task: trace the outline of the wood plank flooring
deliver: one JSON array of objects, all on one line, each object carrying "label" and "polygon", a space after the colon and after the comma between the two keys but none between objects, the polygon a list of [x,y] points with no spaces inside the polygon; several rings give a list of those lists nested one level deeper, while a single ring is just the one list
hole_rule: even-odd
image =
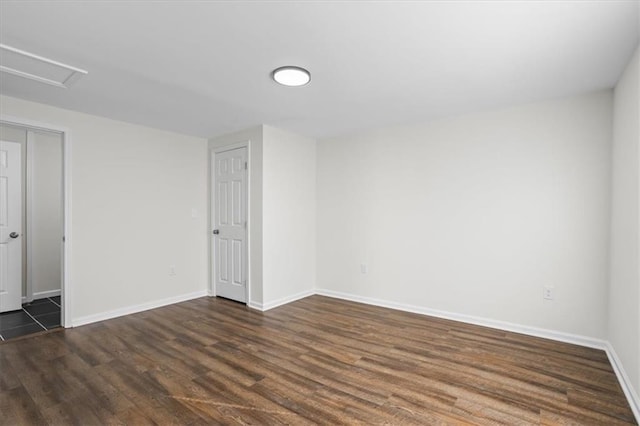
[{"label": "wood plank flooring", "polygon": [[637,424],[603,351],[413,314],[317,296],[311,297],[262,313],[225,299],[203,298],[129,316],[0,344],[0,424],[6,425],[191,424],[387,424],[460,425],[464,424],[617,425]]}]

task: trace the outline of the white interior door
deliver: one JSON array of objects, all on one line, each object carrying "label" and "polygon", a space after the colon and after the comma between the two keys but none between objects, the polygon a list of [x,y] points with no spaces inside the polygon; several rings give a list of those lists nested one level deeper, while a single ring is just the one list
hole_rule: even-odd
[{"label": "white interior door", "polygon": [[247,302],[247,168],[247,149],[243,147],[227,151],[216,153],[214,163],[214,228],[213,233],[214,279],[216,295],[242,302]]},{"label": "white interior door", "polygon": [[14,142],[0,141],[0,312],[4,312],[21,309],[22,285],[22,219],[21,144]]}]

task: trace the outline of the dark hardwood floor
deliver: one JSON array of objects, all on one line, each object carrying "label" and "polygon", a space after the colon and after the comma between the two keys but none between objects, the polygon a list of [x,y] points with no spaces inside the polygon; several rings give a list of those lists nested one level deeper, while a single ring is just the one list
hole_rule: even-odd
[{"label": "dark hardwood floor", "polygon": [[311,297],[262,313],[225,299],[204,298],[94,324],[0,343],[0,424],[133,424],[387,424],[531,424],[558,425],[575,424],[608,425],[637,424],[603,351],[450,321],[316,296]]}]

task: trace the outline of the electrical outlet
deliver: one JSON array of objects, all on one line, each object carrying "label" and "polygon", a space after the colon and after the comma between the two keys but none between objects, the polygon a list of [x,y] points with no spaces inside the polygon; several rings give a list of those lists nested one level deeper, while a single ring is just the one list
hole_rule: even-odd
[{"label": "electrical outlet", "polygon": [[176,275],[176,269],[175,265],[170,265],[169,268],[169,272],[167,273],[171,276]]},{"label": "electrical outlet", "polygon": [[368,272],[368,268],[367,264],[362,264],[360,265],[361,273],[363,274],[367,274]]},{"label": "electrical outlet", "polygon": [[554,298],[554,287],[552,286],[544,286],[543,289],[543,299],[548,300],[553,300]]}]

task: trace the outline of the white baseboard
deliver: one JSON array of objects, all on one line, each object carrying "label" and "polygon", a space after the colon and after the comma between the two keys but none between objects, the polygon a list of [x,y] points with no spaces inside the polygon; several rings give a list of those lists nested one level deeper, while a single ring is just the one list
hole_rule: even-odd
[{"label": "white baseboard", "polygon": [[314,295],[317,292],[313,290],[308,290],[296,294],[265,303],[250,302],[247,304],[250,308],[262,311],[266,311],[295,301],[301,299]]},{"label": "white baseboard", "polygon": [[247,304],[248,307],[255,310],[263,311],[263,305],[264,304],[253,301],[249,301]]},{"label": "white baseboard", "polygon": [[606,342],[606,351],[607,355],[625,395],[636,418],[636,422],[640,423],[640,398],[635,390],[634,390],[632,382],[624,369],[623,365],[614,348],[610,342]]},{"label": "white baseboard", "polygon": [[40,292],[36,292],[32,295],[34,300],[39,299],[60,296],[61,294],[61,290],[59,289],[57,290],[53,290]]},{"label": "white baseboard", "polygon": [[[59,290],[54,290],[39,292],[33,294],[33,298],[30,300],[34,300],[41,299],[51,297],[61,296],[61,290],[57,289]],[[27,297],[22,296],[22,303],[26,303],[28,301]]]},{"label": "white baseboard", "polygon": [[341,299],[377,306],[453,320],[476,325],[538,337],[605,350],[606,348],[606,341],[599,339],[578,335],[523,325],[485,318],[443,311],[417,306],[360,296],[352,294],[323,289],[317,289],[315,294]]},{"label": "white baseboard", "polygon": [[72,327],[75,327],[122,316],[136,313],[164,306],[182,302],[209,295],[207,290],[199,291],[158,300],[136,305],[125,307],[110,311],[100,313],[72,319],[71,323]]}]

